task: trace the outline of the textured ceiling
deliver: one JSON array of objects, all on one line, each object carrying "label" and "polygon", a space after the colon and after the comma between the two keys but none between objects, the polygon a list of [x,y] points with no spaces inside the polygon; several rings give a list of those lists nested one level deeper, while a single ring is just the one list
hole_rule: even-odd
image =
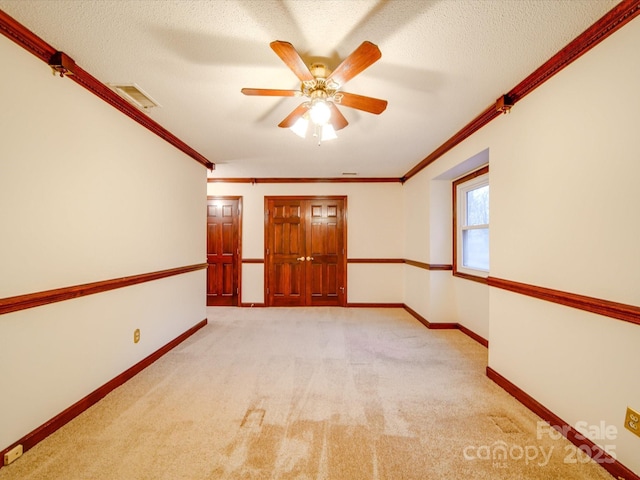
[{"label": "textured ceiling", "polygon": [[[340,177],[343,172],[355,172],[361,177],[400,177],[469,122],[617,4],[616,0],[315,0],[153,0],[0,0],[0,8],[58,50],[66,52],[84,69],[104,83],[137,83],[162,106],[148,111],[148,115],[217,165],[214,177]],[[350,126],[338,132],[338,139],[318,145],[310,138],[304,140],[276,125],[303,100],[299,98],[249,97],[239,93],[242,87],[297,89],[300,82],[268,46],[272,40],[291,41],[306,62],[322,60],[333,69],[365,39],[378,45],[383,55],[379,61],[346,84],[345,91],[389,100],[387,110],[378,116],[341,106]]]}]

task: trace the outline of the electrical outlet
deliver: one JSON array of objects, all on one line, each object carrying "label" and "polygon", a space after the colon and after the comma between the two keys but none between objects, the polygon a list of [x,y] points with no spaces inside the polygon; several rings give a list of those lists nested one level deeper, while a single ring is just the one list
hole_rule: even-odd
[{"label": "electrical outlet", "polygon": [[4,465],[6,466],[10,464],[22,456],[23,452],[23,446],[20,444],[5,453],[4,458]]},{"label": "electrical outlet", "polygon": [[140,341],[140,329],[136,329],[134,332],[133,339],[136,344]]},{"label": "electrical outlet", "polygon": [[640,437],[640,414],[629,407],[628,406],[625,418],[625,428]]}]

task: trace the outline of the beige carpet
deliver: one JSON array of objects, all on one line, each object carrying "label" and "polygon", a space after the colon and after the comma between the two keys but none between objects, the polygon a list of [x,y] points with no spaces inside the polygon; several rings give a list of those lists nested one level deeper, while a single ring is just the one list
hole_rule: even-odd
[{"label": "beige carpet", "polygon": [[458,331],[428,330],[403,310],[396,309],[288,308],[257,309],[209,308],[209,325],[12,464],[0,470],[0,479],[262,479],[331,480],[520,479],[612,479],[601,467],[572,454],[572,446],[565,440],[537,434],[538,418],[484,376],[488,350]]}]

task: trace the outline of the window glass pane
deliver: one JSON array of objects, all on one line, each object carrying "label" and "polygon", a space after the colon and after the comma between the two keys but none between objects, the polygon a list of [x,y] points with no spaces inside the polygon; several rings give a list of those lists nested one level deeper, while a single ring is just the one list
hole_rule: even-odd
[{"label": "window glass pane", "polygon": [[466,204],[467,208],[466,217],[466,225],[470,226],[475,225],[484,225],[489,224],[489,184],[481,187],[471,190],[466,193]]},{"label": "window glass pane", "polygon": [[463,266],[470,268],[485,270],[489,270],[489,228],[465,230],[462,232],[463,244],[462,253],[463,251]]}]

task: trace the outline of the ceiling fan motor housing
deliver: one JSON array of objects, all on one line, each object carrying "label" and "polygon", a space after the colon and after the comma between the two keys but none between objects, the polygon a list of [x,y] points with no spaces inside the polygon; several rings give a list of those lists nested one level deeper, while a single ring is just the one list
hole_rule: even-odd
[{"label": "ceiling fan motor housing", "polygon": [[315,63],[311,64],[310,69],[309,69],[311,73],[316,79],[320,78],[325,79],[328,77],[331,72],[324,64],[320,63]]}]

